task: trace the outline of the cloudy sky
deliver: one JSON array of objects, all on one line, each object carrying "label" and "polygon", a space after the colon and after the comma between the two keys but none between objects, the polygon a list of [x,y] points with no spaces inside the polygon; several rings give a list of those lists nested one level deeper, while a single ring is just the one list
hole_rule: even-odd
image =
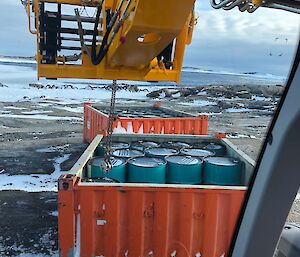
[{"label": "cloudy sky", "polygon": [[[299,38],[299,33],[300,15],[272,9],[260,8],[254,14],[242,13],[237,10],[225,11],[212,9],[208,0],[204,1],[196,0],[197,12],[199,17],[197,26],[195,30],[192,45],[187,48],[184,65],[216,70],[236,72],[263,72],[286,76],[289,70]],[[0,6],[1,10],[0,21],[1,26],[0,41],[0,55],[25,56],[33,56],[35,53],[35,38],[28,33],[27,22],[25,12],[19,0],[11,0],[7,1],[1,1]]]}]

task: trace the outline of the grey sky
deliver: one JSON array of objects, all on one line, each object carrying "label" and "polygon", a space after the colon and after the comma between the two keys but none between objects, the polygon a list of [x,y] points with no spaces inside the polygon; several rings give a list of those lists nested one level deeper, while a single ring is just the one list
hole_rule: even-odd
[{"label": "grey sky", "polygon": [[[198,24],[195,31],[192,45],[187,48],[184,64],[186,66],[193,66],[208,69],[237,72],[250,72],[254,71],[270,73],[278,75],[286,75],[291,64],[296,46],[299,40],[299,30],[300,16],[295,14],[282,11],[272,10],[261,8],[252,14],[242,13],[236,10],[229,11],[217,10],[213,10],[209,4],[209,0],[205,1],[197,1],[197,10],[199,17]],[[35,37],[28,32],[26,15],[24,9],[21,5],[19,0],[10,0],[8,1],[1,1],[0,5],[1,11],[0,22],[1,26],[0,41],[0,55],[27,56],[33,56],[35,53]]]}]

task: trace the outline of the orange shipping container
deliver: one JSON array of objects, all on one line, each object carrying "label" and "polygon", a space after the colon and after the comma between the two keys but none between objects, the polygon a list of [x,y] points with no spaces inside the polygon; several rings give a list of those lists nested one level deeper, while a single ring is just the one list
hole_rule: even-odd
[{"label": "orange shipping container", "polygon": [[[95,150],[102,138],[98,135],[68,174],[62,176],[59,181],[59,245],[61,257],[73,256],[78,257],[125,257],[191,257],[216,257],[227,256],[228,250],[247,187],[243,186],[219,186],[197,185],[123,183],[106,183],[88,180],[84,175],[87,161],[94,155]],[[243,160],[245,167],[244,183],[247,184],[251,175],[254,162],[237,149],[226,139],[214,139],[209,137],[184,135],[180,136],[152,135],[115,135],[116,140],[121,140],[125,142],[129,140],[149,140],[155,137],[158,141],[174,139],[189,142],[209,141],[213,140],[226,146],[227,153]]]},{"label": "orange shipping container", "polygon": [[[208,131],[208,115],[203,115],[197,116],[182,112],[172,110],[158,105],[150,106],[151,105],[145,107],[135,106],[123,107],[131,117],[125,117],[121,115],[114,121],[113,128],[123,130],[124,132],[142,134],[179,134],[202,135],[207,135]],[[86,103],[84,105],[84,126],[83,133],[84,141],[90,143],[98,134],[105,135],[108,127],[108,114],[104,112],[105,106],[93,106],[92,104]],[[135,114],[137,109],[143,109],[146,114]],[[156,113],[157,115],[152,115]],[[148,116],[153,116],[152,118]]]}]

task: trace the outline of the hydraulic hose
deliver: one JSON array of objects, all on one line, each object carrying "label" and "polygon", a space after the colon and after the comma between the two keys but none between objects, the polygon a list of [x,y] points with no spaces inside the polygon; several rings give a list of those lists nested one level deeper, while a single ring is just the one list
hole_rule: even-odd
[{"label": "hydraulic hose", "polygon": [[106,31],[101,44],[100,49],[98,53],[96,53],[96,42],[97,42],[96,38],[98,34],[98,29],[97,29],[100,17],[102,6],[103,5],[99,5],[96,16],[96,19],[94,29],[92,47],[92,53],[91,55],[93,64],[96,65],[100,64],[103,59],[107,53],[109,48],[109,46],[107,43],[109,35],[113,28],[117,19],[121,9],[125,0],[121,0],[117,9],[111,19],[106,29]]}]

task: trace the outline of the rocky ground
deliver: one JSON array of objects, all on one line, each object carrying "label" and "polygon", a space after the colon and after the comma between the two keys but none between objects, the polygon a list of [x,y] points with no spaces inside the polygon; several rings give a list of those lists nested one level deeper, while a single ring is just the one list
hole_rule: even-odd
[{"label": "rocky ground", "polygon": [[[40,99],[36,101],[26,100],[15,102],[0,102],[0,208],[0,256],[17,256],[24,252],[34,254],[44,254],[48,256],[57,256],[57,217],[56,186],[54,174],[59,174],[70,169],[87,146],[82,143],[82,134],[83,112],[82,103],[67,104],[56,99]],[[255,160],[257,157],[267,129],[283,89],[281,86],[238,86],[234,87],[226,86],[220,87],[208,86],[200,87],[179,89],[175,88],[154,90],[145,93],[149,97],[142,99],[139,104],[160,102],[164,106],[197,114],[207,114],[209,118],[209,132],[213,134],[219,132],[226,133],[229,139]],[[289,221],[300,222],[299,199],[297,199],[289,217]],[[27,181],[18,183],[14,183],[16,176],[34,174],[34,177]],[[119,104],[123,106],[138,102],[134,99],[120,99]],[[135,91],[146,90],[132,85],[130,90]],[[19,191],[8,191],[5,189],[24,189],[29,192]],[[47,188],[48,192],[40,192],[42,187]],[[102,103],[108,104],[108,100],[103,100]],[[8,181],[5,185],[2,181]]]}]

